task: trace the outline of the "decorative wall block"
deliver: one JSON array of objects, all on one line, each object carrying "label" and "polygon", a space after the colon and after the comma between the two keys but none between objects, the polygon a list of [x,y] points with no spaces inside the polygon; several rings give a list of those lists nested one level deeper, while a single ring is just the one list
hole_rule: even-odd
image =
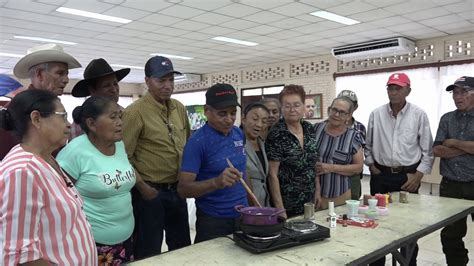
[{"label": "decorative wall block", "polygon": [[236,84],[240,84],[240,74],[239,72],[236,72],[232,73],[221,73],[213,74],[212,77],[212,84],[221,83],[226,83],[236,85]]},{"label": "decorative wall block", "polygon": [[203,76],[201,81],[200,82],[196,82],[179,84],[175,84],[175,91],[182,91],[199,90],[206,89],[210,86],[209,81],[209,77],[205,76]]},{"label": "decorative wall block", "polygon": [[404,55],[400,55],[384,57],[362,59],[358,60],[346,61],[338,60],[337,67],[337,72],[347,72],[364,70],[368,70],[378,68],[389,67],[393,67],[405,65],[411,65],[423,63],[435,62],[436,60],[434,55],[435,49],[441,49],[441,47],[435,48],[435,44],[422,44],[415,47],[415,51]]},{"label": "decorative wall block", "polygon": [[325,74],[329,73],[330,69],[330,64],[328,61],[320,60],[313,60],[315,61],[304,62],[296,64],[290,64],[290,77],[298,77],[312,75],[316,75]]},{"label": "decorative wall block", "polygon": [[474,54],[474,50],[472,47],[474,44],[474,38],[467,38],[464,40],[455,40],[445,41],[444,51],[445,51],[444,55],[446,60],[453,59],[468,59],[474,57],[473,52]]},{"label": "decorative wall block", "polygon": [[280,79],[285,78],[285,67],[281,66],[272,66],[270,67],[264,67],[251,70],[243,70],[243,77],[242,81],[243,83],[248,82],[253,82],[261,80],[265,80]]}]

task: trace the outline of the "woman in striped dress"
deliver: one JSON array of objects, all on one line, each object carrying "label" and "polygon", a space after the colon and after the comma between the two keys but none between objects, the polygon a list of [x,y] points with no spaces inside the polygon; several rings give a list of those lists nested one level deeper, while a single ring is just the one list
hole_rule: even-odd
[{"label": "woman in striped dress", "polygon": [[363,162],[363,153],[362,149],[363,141],[362,136],[355,130],[347,126],[348,121],[352,118],[352,113],[354,110],[354,106],[351,100],[345,96],[341,96],[334,99],[331,105],[328,109],[328,120],[315,125],[315,134],[317,150],[319,150],[320,156],[320,162],[316,162],[316,169],[317,173],[320,177],[321,187],[321,208],[327,208],[329,201],[334,201],[336,205],[345,204],[345,201],[351,198],[350,181],[350,177],[355,174],[362,172]]},{"label": "woman in striped dress", "polygon": [[15,130],[21,139],[21,143],[12,148],[0,165],[0,265],[15,265],[27,263],[34,265],[98,265],[96,249],[90,226],[83,211],[83,202],[72,182],[62,170],[51,154],[55,150],[64,145],[69,137],[70,127],[65,110],[58,97],[50,91],[34,89],[21,92],[11,101],[8,110],[0,110],[0,127],[9,130]]}]

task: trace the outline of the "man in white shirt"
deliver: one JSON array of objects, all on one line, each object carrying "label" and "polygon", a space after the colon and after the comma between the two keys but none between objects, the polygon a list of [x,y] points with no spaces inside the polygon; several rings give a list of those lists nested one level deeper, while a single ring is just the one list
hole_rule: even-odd
[{"label": "man in white shirt", "polygon": [[[433,140],[427,115],[422,109],[406,101],[406,97],[411,93],[410,80],[405,73],[395,73],[390,76],[387,85],[387,92],[389,99],[389,103],[379,107],[372,112],[369,119],[365,152],[365,162],[369,167],[371,174],[370,186],[371,194],[392,192],[402,190],[417,193],[423,175],[431,173],[433,161],[432,148]],[[416,258],[419,246],[415,245],[409,265],[416,265]],[[372,265],[384,265],[386,259],[383,258]]]}]

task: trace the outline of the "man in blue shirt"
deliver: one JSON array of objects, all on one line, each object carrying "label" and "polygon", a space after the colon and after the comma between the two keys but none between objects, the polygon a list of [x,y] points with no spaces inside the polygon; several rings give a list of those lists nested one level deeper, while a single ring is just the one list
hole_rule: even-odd
[{"label": "man in blue shirt", "polygon": [[[197,215],[196,228],[196,237],[194,242],[196,243],[231,234],[235,229],[235,221],[239,216],[234,207],[238,205],[248,206],[245,189],[238,179],[244,172],[246,165],[246,157],[243,140],[243,133],[238,127],[234,126],[238,104],[236,90],[230,84],[215,84],[206,91],[206,104],[204,109],[208,122],[191,136],[184,148],[181,170],[179,177],[178,193],[181,197],[190,198],[196,198]],[[231,161],[234,167],[228,166],[227,159]]]}]

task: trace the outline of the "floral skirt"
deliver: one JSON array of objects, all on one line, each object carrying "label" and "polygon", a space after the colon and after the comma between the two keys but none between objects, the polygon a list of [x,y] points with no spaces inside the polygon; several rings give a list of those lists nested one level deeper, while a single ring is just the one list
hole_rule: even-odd
[{"label": "floral skirt", "polygon": [[98,255],[98,266],[113,266],[120,265],[123,263],[130,262],[134,260],[133,251],[133,246],[132,237],[123,242],[113,245],[104,245],[96,242],[97,251]]}]

